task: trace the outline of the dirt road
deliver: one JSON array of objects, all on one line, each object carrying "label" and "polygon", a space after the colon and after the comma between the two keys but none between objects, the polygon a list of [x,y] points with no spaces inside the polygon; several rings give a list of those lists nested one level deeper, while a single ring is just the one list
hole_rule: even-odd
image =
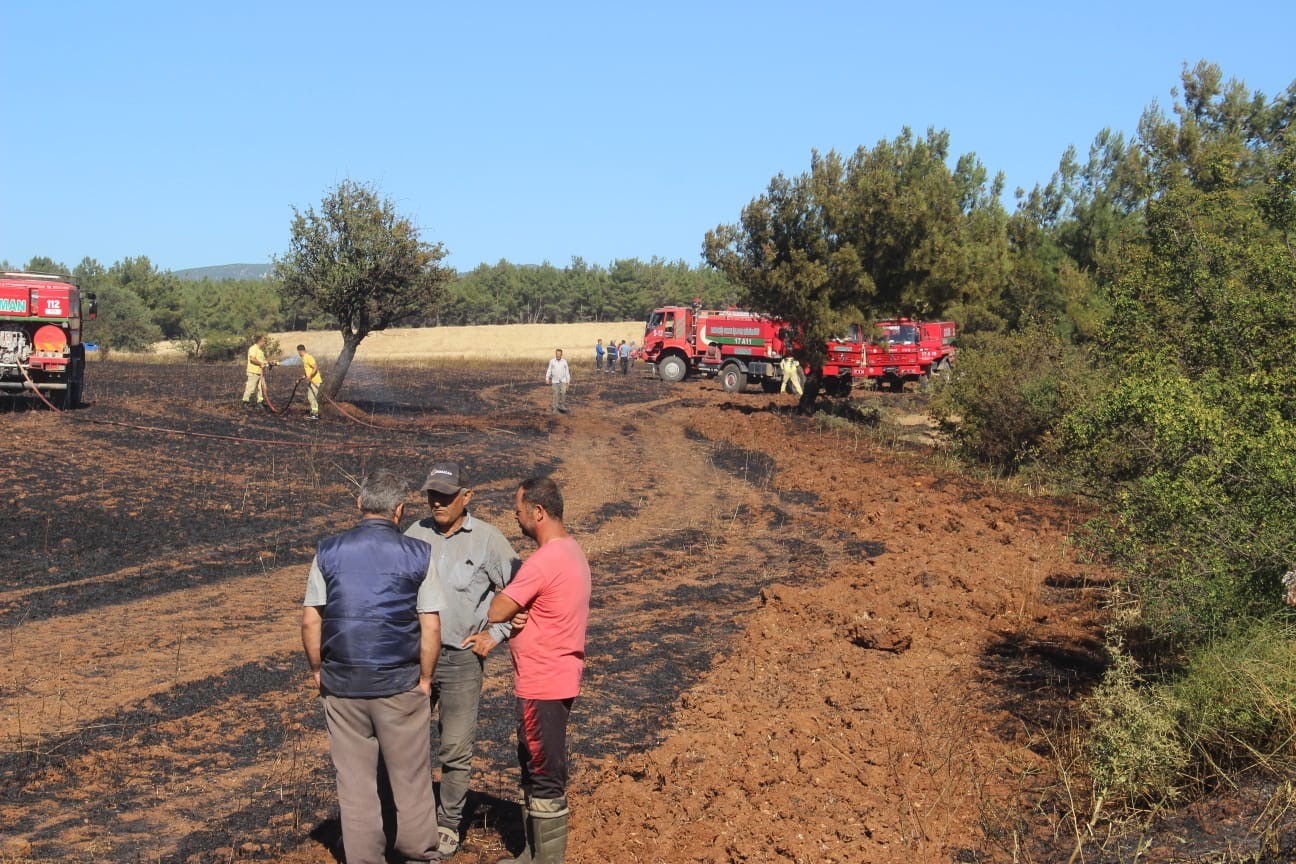
[{"label": "dirt road", "polygon": [[[879,862],[1065,860],[1075,836],[1053,802],[1063,799],[1055,752],[1041,735],[1099,675],[1104,661],[1093,599],[1108,575],[1076,562],[1064,539],[1080,516],[1048,498],[1014,498],[959,477],[914,454],[879,447],[853,429],[792,418],[791,398],[577,371],[570,415],[549,415],[541,367],[506,365],[453,371],[356,366],[341,396],[370,426],[328,412],[320,424],[305,423],[298,403],[285,416],[248,415],[238,410],[239,370],[107,363],[92,367],[94,405],[67,416],[8,402],[0,411],[6,446],[8,564],[0,577],[0,749],[0,860],[331,861],[337,813],[320,711],[308,687],[298,640],[299,605],[313,543],[353,521],[354,478],[379,463],[419,478],[432,460],[453,457],[473,471],[476,514],[498,524],[523,553],[530,551],[510,517],[509,496],[520,477],[552,472],[566,492],[569,527],[588,551],[596,581],[585,691],[573,717],[572,862]],[[457,861],[492,861],[519,841],[508,660],[491,656],[469,836]],[[281,400],[293,382],[270,381]]]}]

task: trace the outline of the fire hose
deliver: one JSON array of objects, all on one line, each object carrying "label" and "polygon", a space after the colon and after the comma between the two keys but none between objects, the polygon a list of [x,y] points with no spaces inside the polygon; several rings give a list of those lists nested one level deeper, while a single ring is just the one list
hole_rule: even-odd
[{"label": "fire hose", "polygon": [[51,401],[45,398],[45,395],[27,373],[27,367],[20,363],[18,365],[18,371],[22,373],[23,379],[36,395],[36,397],[46,404],[51,411],[60,411]]},{"label": "fire hose", "polygon": [[[260,394],[271,413],[278,415],[286,411],[288,407],[292,402],[304,378],[299,378],[295,384],[292,393],[282,407],[276,407],[269,395],[265,373],[263,373],[259,382]],[[382,430],[386,428],[365,421],[354,416],[326,394],[321,394],[325,401],[337,409],[339,414],[353,422],[373,429]]]},{"label": "fire hose", "polygon": [[[263,371],[258,385],[260,394],[265,403],[271,412],[277,415],[285,412],[295,397],[298,389],[303,379],[299,378],[295,384],[293,389],[287,401],[283,404],[282,408],[277,408],[270,398],[266,381],[266,375]],[[270,364],[267,369],[271,367],[278,364]]]}]

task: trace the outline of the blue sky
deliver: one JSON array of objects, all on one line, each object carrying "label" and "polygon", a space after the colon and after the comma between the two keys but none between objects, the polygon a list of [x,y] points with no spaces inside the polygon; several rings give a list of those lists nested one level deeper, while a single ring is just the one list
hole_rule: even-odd
[{"label": "blue sky", "polygon": [[1132,133],[1143,110],[1155,101],[1168,111],[1183,64],[1207,60],[1271,97],[1296,80],[1296,2],[1238,2],[955,3],[781,2],[525,3],[355,2],[88,2],[0,0],[0,259],[17,266],[40,254],[73,266],[86,255],[105,263],[144,254],[163,270],[268,260],[286,250],[293,209],[314,206],[344,178],[370,183],[451,253],[446,263],[463,270],[494,261],[608,264],[616,258],[664,258],[698,264],[704,231],[729,221],[777,175],[805,172],[813,149],[847,152],[896,136],[903,127],[949,129],[953,154],[975,152],[992,172],[1004,171],[1009,190],[1047,181],[1068,144],[1085,151],[1104,126]]}]

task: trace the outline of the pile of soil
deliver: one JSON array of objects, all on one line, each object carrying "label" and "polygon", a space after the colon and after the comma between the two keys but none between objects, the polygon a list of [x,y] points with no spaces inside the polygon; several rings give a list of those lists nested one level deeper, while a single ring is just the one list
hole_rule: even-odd
[{"label": "pile of soil", "polygon": [[[472,473],[475,515],[497,524],[524,555],[531,550],[511,518],[511,493],[522,477],[552,473],[565,491],[568,527],[589,553],[595,579],[585,687],[572,719],[571,862],[914,862],[1067,861],[1077,843],[1072,807],[1085,794],[1067,745],[1078,701],[1105,669],[1099,601],[1113,574],[1078,560],[1066,537],[1086,515],[1068,502],[1009,494],[942,468],[927,449],[884,448],[849,423],[824,424],[792,416],[793,396],[724,393],[707,381],[668,385],[648,376],[576,372],[569,415],[550,415],[542,366],[509,364],[448,371],[357,365],[324,421],[310,424],[299,401],[277,414],[242,411],[240,369],[102,362],[91,369],[92,406],[57,415],[22,399],[0,403],[9,458],[8,564],[0,576],[0,624],[5,630],[0,688],[0,861],[329,862],[337,856],[336,800],[322,717],[299,650],[299,606],[314,542],[353,523],[355,479],[380,464],[419,480],[432,460],[455,459]],[[489,660],[467,835],[456,862],[490,862],[521,843],[508,658],[498,651]],[[1171,861],[1227,849],[1259,849],[1254,829],[1207,807],[1138,860]],[[1132,860],[1119,842],[1087,841],[1083,861]],[[293,386],[287,371],[270,389],[281,402]]]}]

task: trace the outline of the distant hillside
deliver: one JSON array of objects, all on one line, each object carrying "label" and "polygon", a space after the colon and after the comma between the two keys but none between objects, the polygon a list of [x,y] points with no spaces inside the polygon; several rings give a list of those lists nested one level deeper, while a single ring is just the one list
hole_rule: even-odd
[{"label": "distant hillside", "polygon": [[228,280],[242,280],[265,279],[270,278],[273,268],[271,264],[230,264],[173,271],[174,275],[184,280],[201,280],[205,278],[215,281]]}]

